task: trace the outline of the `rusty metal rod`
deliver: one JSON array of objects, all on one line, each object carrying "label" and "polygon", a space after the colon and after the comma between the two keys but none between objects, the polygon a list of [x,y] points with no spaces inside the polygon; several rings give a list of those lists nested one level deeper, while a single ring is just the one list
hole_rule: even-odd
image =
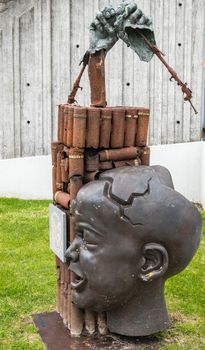
[{"label": "rusty metal rod", "polygon": [[192,91],[188,88],[187,83],[183,83],[182,81],[178,76],[176,72],[165,60],[162,56],[166,56],[162,52],[143,35],[140,31],[136,29],[137,33],[143,38],[145,42],[153,53],[157,56],[170,73],[171,75],[170,81],[172,81],[173,78],[181,88],[182,91],[185,95],[184,100],[189,102],[195,113],[195,114],[199,114],[198,113],[191,100],[192,98]]}]

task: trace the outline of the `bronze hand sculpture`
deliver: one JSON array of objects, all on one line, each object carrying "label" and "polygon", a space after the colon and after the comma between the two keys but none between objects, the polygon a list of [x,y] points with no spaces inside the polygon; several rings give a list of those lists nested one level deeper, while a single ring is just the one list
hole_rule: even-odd
[{"label": "bronze hand sculpture", "polygon": [[[119,39],[121,39],[138,54],[139,58],[144,61],[150,61],[153,56],[153,52],[148,48],[143,39],[135,30],[138,29],[143,32],[148,40],[155,44],[154,32],[151,18],[147,17],[137,6],[135,3],[125,2],[121,3],[116,10],[112,6],[108,7],[105,7],[102,11],[98,13],[95,20],[91,23],[90,30],[90,46],[88,50],[90,54],[94,54],[98,51],[103,49],[107,53],[115,44]],[[129,32],[130,29],[134,29],[132,32]]]},{"label": "bronze hand sculpture", "polygon": [[[153,26],[151,18],[147,17],[137,5],[133,2],[125,1],[118,6],[116,10],[113,6],[106,7],[100,12],[96,16],[95,20],[90,24],[90,47],[86,52],[82,60],[83,66],[79,75],[68,98],[68,103],[74,103],[76,91],[80,88],[79,83],[88,61],[89,54],[92,57],[102,51],[106,54],[115,44],[121,38],[138,56],[142,61],[149,62],[155,54],[171,74],[170,81],[175,80],[180,87],[184,96],[184,101],[188,101],[196,115],[198,113],[192,102],[192,90],[180,78],[175,71],[166,61],[163,56],[165,56],[158,48],[156,44]],[[106,106],[105,93],[98,102],[95,95],[95,90],[99,89],[96,84],[91,100],[95,100],[91,105]],[[95,74],[90,74],[91,92],[96,79]],[[104,74],[104,66],[102,63],[101,74]],[[104,60],[105,55],[101,58]],[[102,84],[103,80],[99,82]]]}]

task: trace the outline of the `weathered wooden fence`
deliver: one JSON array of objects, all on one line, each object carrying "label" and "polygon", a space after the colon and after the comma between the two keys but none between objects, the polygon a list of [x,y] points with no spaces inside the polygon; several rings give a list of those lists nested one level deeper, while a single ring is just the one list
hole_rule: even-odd
[{"label": "weathered wooden fence", "polygon": [[[78,64],[84,52],[89,46],[88,28],[97,11],[111,2],[106,0],[18,0],[9,2],[8,9],[0,14],[0,158],[7,158],[40,155],[49,153],[51,139],[56,139],[57,123],[57,105],[66,101],[70,86],[79,71]],[[159,144],[196,141],[201,140],[203,103],[205,20],[205,0],[138,0],[137,4],[147,14],[153,17],[156,36],[158,46],[166,53],[167,60],[177,71],[181,77],[192,87],[194,95],[194,102],[200,113],[196,118],[188,103],[184,104],[181,91],[174,82],[170,83],[167,71],[155,57],[150,64],[140,62],[137,56],[119,41],[107,57],[106,69],[108,101],[109,105],[137,105],[151,108],[150,133],[150,144]],[[88,78],[85,76],[82,82],[83,90],[78,96],[78,102],[82,104],[89,104],[89,89]],[[113,0],[112,4],[117,5],[119,1]]]}]

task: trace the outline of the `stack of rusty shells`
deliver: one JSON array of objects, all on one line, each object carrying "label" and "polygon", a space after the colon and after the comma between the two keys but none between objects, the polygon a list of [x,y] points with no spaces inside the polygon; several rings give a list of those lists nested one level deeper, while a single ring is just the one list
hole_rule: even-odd
[{"label": "stack of rusty shells", "polygon": [[[58,141],[52,143],[52,161],[53,193],[54,203],[59,207],[66,211],[68,219],[67,236],[67,240],[68,244],[73,241],[75,234],[71,218],[70,205],[71,201],[75,198],[80,188],[87,182],[98,179],[100,173],[107,170],[124,166],[132,166],[149,165],[149,147],[147,147],[147,134],[149,118],[149,109],[133,107],[116,107],[96,108],[75,106],[67,104],[59,106],[58,125]],[[74,274],[68,270],[68,266],[62,262],[56,257],[57,272],[58,280],[57,303],[57,309],[71,333],[72,336],[79,336],[83,333],[91,334],[98,332],[103,335],[107,333],[106,318],[104,314],[99,314],[86,310],[79,310],[71,301],[71,294],[70,283],[75,280]]]}]

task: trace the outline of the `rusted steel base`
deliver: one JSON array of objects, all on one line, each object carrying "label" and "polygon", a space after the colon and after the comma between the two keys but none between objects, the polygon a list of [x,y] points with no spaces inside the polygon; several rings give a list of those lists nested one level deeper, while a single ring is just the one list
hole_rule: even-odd
[{"label": "rusted steel base", "polygon": [[135,338],[119,337],[114,335],[100,336],[96,336],[88,337],[82,336],[79,338],[71,338],[68,330],[65,326],[61,318],[57,312],[53,312],[49,313],[37,314],[33,316],[34,322],[44,343],[48,350],[90,350],[102,350],[106,349],[113,350],[133,350],[138,349],[157,350],[158,346],[156,338],[151,337],[141,338]]}]

